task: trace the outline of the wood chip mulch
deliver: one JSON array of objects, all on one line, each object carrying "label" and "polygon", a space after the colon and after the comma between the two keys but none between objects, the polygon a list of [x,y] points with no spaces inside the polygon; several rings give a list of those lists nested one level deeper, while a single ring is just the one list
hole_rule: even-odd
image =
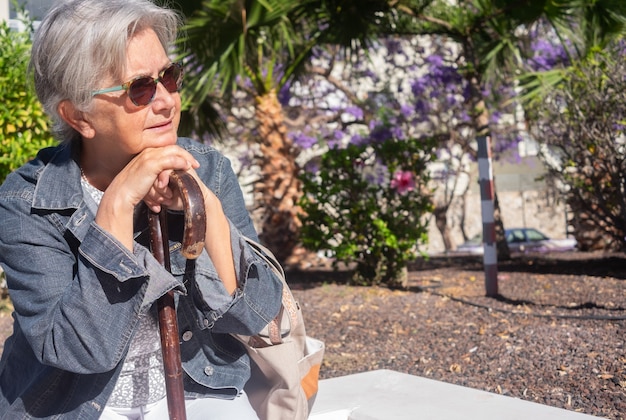
[{"label": "wood chip mulch", "polygon": [[624,420],[626,413],[626,256],[572,253],[552,256],[521,256],[499,264],[498,297],[486,297],[484,276],[480,258],[434,258],[411,265],[408,290],[391,290],[385,287],[360,287],[345,284],[350,273],[332,272],[327,269],[288,272],[288,279],[304,311],[308,334],[326,341],[326,354],[321,373],[322,379],[377,369],[389,369],[500,394],[609,419]]}]

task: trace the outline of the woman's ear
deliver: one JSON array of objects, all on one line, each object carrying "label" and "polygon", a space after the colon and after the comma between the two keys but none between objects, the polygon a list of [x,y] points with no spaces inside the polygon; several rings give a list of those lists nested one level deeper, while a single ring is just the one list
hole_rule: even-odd
[{"label": "woman's ear", "polygon": [[95,131],[92,125],[85,117],[84,113],[76,108],[69,100],[63,100],[58,104],[57,110],[62,119],[73,128],[80,133],[82,137],[87,139],[95,136]]}]

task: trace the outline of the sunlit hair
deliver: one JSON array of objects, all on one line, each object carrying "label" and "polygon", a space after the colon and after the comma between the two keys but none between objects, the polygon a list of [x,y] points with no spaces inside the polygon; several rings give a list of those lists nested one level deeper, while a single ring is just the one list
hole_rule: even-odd
[{"label": "sunlit hair", "polygon": [[33,44],[30,66],[30,72],[34,74],[35,89],[41,102],[53,121],[53,132],[60,141],[67,142],[80,138],[78,133],[62,120],[57,109],[60,102],[66,99],[72,102],[77,109],[87,112],[92,102],[92,91],[101,87],[100,82],[109,76],[120,82],[125,70],[127,44],[134,34],[148,28],[154,29],[166,52],[169,52],[176,39],[177,31],[181,21],[177,13],[172,10],[159,7],[148,0],[62,0],[57,2],[44,18],[36,32]]}]

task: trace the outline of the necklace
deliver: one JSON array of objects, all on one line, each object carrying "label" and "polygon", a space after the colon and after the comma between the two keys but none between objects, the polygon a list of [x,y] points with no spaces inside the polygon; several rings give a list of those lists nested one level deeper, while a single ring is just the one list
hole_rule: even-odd
[{"label": "necklace", "polygon": [[82,167],[80,167],[80,171],[82,180],[86,181],[88,184],[89,182],[86,176]]},{"label": "necklace", "polygon": [[104,192],[100,190],[91,184],[87,178],[82,167],[80,167],[81,176],[81,180],[83,184],[87,189],[92,197],[94,197],[98,203],[101,198]]}]

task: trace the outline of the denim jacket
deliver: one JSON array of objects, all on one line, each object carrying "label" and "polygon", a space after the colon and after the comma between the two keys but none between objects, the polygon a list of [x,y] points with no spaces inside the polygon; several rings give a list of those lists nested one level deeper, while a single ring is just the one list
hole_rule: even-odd
[{"label": "denim jacket", "polygon": [[132,253],[94,222],[95,214],[83,198],[77,146],[64,145],[42,150],[35,159],[10,175],[0,187],[0,263],[5,271],[14,309],[14,333],[6,340],[0,364],[0,419],[34,418],[98,419],[111,394],[141,314],[168,290],[175,290],[186,396],[190,397],[211,396],[233,398],[243,387],[250,375],[249,359],[244,348],[229,333],[256,335],[277,313],[281,304],[282,283],[241,237],[256,239],[257,235],[245,206],[238,180],[226,158],[213,148],[181,137],[177,143],[193,154],[200,163],[197,173],[220,200],[230,224],[231,242],[239,287],[233,296],[226,292],[206,251],[196,260],[187,262],[181,254],[182,214],[173,212],[168,215],[170,242],[171,273],[164,269],[150,253],[146,205],[140,205],[135,212],[135,245]]}]

